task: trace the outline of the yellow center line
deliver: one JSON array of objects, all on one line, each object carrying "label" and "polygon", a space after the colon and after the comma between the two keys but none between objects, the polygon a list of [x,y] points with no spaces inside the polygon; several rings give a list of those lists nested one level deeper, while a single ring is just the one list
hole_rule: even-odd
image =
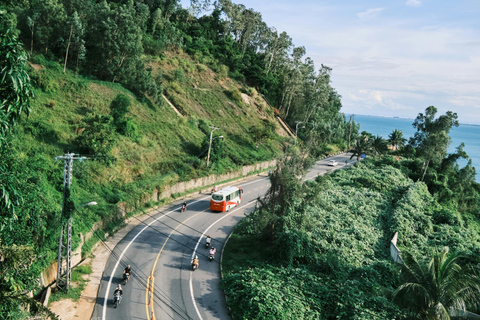
[{"label": "yellow center line", "polygon": [[[154,270],[156,269],[156,265],[161,254],[167,242],[171,236],[179,227],[183,225],[189,220],[204,212],[210,208],[208,208],[190,217],[182,222],[176,227],[172,230],[166,239],[159,252],[156,258],[150,275],[147,279],[146,298],[146,309],[147,319],[151,319],[156,320],[154,312],[153,298],[154,294]],[[150,318],[149,306],[150,306],[151,312],[152,317]],[[149,295],[150,292],[150,297]]]}]

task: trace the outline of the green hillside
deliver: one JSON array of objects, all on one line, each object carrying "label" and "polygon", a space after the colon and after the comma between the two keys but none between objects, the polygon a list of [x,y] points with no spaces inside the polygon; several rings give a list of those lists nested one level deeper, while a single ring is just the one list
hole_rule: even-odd
[{"label": "green hillside", "polygon": [[[273,158],[280,153],[280,147],[288,141],[276,132],[282,132],[273,116],[273,110],[266,105],[254,89],[243,86],[225,77],[220,82],[215,80],[216,74],[207,67],[195,62],[184,54],[149,63],[155,70],[163,74],[166,95],[181,115],[177,114],[163,98],[160,104],[154,104],[144,98],[142,102],[132,93],[119,84],[89,80],[70,72],[64,73],[58,63],[46,61],[39,56],[33,58],[31,74],[35,81],[41,84],[32,103],[35,111],[26,122],[20,139],[26,139],[33,143],[31,152],[36,153],[38,148],[52,156],[70,152],[93,156],[112,155],[115,160],[94,175],[96,181],[103,183],[113,180],[121,184],[138,180],[156,182],[160,185],[165,174],[175,173],[181,181],[212,173],[223,172],[239,166]],[[105,139],[103,147],[89,146],[82,137],[92,124],[88,121],[95,116],[111,116],[111,126],[116,131],[97,137]],[[131,126],[128,132],[123,132],[125,124],[116,125],[114,118],[118,95],[124,95],[129,106],[124,117]],[[205,161],[207,144],[211,130],[209,126],[218,127],[213,137],[223,135],[221,140],[214,140],[211,166],[207,169]],[[251,93],[242,98],[240,90]]]},{"label": "green hillside", "polygon": [[[73,247],[79,246],[80,238],[97,226],[105,233],[112,232],[123,222],[124,214],[118,206],[121,202],[137,209],[155,205],[144,196],[180,181],[231,171],[243,166],[296,153],[301,149],[315,157],[345,149],[358,131],[358,125],[347,122],[342,112],[340,97],[330,83],[331,69],[323,65],[318,69],[302,47],[295,47],[290,37],[266,25],[259,14],[227,1],[216,3],[211,14],[194,16],[175,1],[104,1],[32,0],[12,1],[0,0],[0,81],[0,243],[0,274],[6,275],[0,285],[0,318],[21,318],[27,316],[18,306],[34,303],[25,296],[28,291],[41,292],[37,280],[41,272],[56,260],[61,227],[69,217],[73,217]],[[54,159],[67,153],[85,156],[85,161],[74,161],[72,185],[62,217],[64,163]],[[297,142],[278,124],[277,115],[293,128],[300,123]],[[98,237],[96,233],[83,247],[85,255]],[[78,210],[83,204],[92,200],[99,202],[98,206]],[[213,137],[209,167],[206,160],[211,132]]]}]

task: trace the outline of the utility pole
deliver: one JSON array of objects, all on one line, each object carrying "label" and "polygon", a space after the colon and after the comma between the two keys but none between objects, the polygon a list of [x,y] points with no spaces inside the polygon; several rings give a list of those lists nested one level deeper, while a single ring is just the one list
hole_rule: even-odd
[{"label": "utility pole", "polygon": [[[72,179],[73,165],[73,160],[83,160],[88,158],[84,157],[75,157],[75,154],[68,153],[63,156],[55,157],[55,161],[64,160],[64,174],[63,195],[62,212],[61,221],[62,227],[59,241],[58,258],[57,275],[56,282],[57,288],[61,288],[66,290],[67,292],[70,284],[71,274],[71,209],[69,205],[70,200],[70,188]],[[65,269],[63,266],[63,261],[65,258]],[[66,223],[64,218],[68,219]],[[62,278],[65,273],[65,279]]]},{"label": "utility pole", "polygon": [[221,129],[216,127],[210,126],[208,126],[212,129],[210,135],[209,146],[207,158],[207,169],[209,165],[209,162],[210,156],[212,141],[213,131],[218,130],[216,129]]},{"label": "utility pole", "polygon": [[[298,134],[297,136],[298,131],[298,128],[299,124],[303,123],[305,121],[296,121],[296,125],[295,138],[295,146],[297,143]],[[300,128],[305,128],[305,126],[304,126]]]}]

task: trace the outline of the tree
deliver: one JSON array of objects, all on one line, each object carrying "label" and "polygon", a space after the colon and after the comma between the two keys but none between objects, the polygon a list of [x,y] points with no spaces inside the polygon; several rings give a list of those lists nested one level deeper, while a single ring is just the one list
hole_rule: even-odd
[{"label": "tree", "polygon": [[[28,116],[32,109],[30,105],[30,99],[34,96],[29,76],[26,70],[27,54],[23,49],[21,44],[11,29],[4,29],[0,31],[3,36],[0,39],[0,59],[1,63],[0,68],[0,148],[4,146],[6,135],[11,133],[14,127],[19,121],[23,114]],[[0,12],[0,20],[5,16],[5,12]]]},{"label": "tree", "polygon": [[393,293],[393,302],[411,312],[416,318],[430,320],[448,320],[454,311],[466,311],[466,307],[475,307],[479,305],[480,291],[480,279],[478,275],[478,270],[472,265],[460,265],[464,256],[458,252],[450,253],[447,247],[441,251],[433,254],[433,256],[419,261],[411,254],[404,253],[404,257],[405,264],[401,265],[401,269],[400,278],[402,283]]},{"label": "tree", "polygon": [[372,150],[375,154],[376,155],[381,155],[385,153],[388,149],[387,146],[387,142],[380,136],[378,135],[374,137],[372,141]]},{"label": "tree", "polygon": [[459,126],[458,118],[457,114],[450,111],[436,119],[435,118],[437,110],[434,106],[430,106],[426,110],[425,114],[419,113],[413,124],[417,131],[414,136],[409,141],[410,145],[417,150],[417,154],[423,158],[422,174],[421,181],[423,181],[429,165],[439,166],[447,154],[447,149],[451,140],[448,134],[451,128]]},{"label": "tree", "polygon": [[350,158],[351,159],[356,156],[357,158],[357,165],[359,165],[361,158],[362,154],[369,154],[372,148],[371,145],[372,141],[369,135],[364,130],[361,135],[357,137],[354,147],[349,151],[353,153],[352,154]]},{"label": "tree", "polygon": [[404,146],[404,145],[407,141],[407,139],[403,137],[403,133],[401,130],[397,129],[395,129],[389,135],[388,143],[389,142],[392,146],[393,151],[394,150],[398,150],[398,148],[400,148]]},{"label": "tree", "polygon": [[64,64],[64,73],[66,69],[70,46],[76,57],[76,63],[78,69],[78,63],[85,58],[85,53],[86,51],[85,46],[85,42],[83,38],[84,33],[84,29],[81,22],[77,12],[75,11],[72,16],[68,21],[68,25],[70,25],[69,35],[68,37],[66,50]]},{"label": "tree", "polygon": [[45,47],[45,52],[46,54],[51,47],[54,47],[58,39],[59,32],[66,20],[66,13],[62,2],[58,0],[31,0],[32,19],[36,22],[31,27],[32,32],[34,32],[35,36],[38,40],[37,45]]}]

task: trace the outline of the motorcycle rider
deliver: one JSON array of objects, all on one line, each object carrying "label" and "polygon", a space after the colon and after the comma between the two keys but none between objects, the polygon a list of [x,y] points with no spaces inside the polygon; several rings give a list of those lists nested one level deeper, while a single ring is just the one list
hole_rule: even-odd
[{"label": "motorcycle rider", "polygon": [[124,280],[126,276],[127,280],[128,281],[131,274],[132,274],[131,271],[131,267],[130,265],[126,265],[128,266],[124,269],[123,274],[123,276]]},{"label": "motorcycle rider", "polygon": [[198,255],[196,255],[192,262],[192,266],[196,266],[197,269],[199,265],[199,262]]},{"label": "motorcycle rider", "polygon": [[212,194],[218,191],[216,184],[212,189],[211,192]]},{"label": "motorcycle rider", "polygon": [[[122,299],[123,294],[123,290],[122,289],[121,284],[118,284],[118,285],[113,294],[114,296],[115,297],[118,291],[120,295],[118,303],[120,303]],[[115,304],[115,299],[114,297],[114,302]]]},{"label": "motorcycle rider", "polygon": [[216,252],[216,248],[212,247],[211,247],[210,251],[210,255],[213,259],[214,257]]},{"label": "motorcycle rider", "polygon": [[209,248],[207,247],[211,246],[211,241],[212,239],[210,235],[208,235],[206,239],[206,247]]},{"label": "motorcycle rider", "polygon": [[185,200],[182,205],[182,209],[184,212],[187,208],[187,204]]}]

